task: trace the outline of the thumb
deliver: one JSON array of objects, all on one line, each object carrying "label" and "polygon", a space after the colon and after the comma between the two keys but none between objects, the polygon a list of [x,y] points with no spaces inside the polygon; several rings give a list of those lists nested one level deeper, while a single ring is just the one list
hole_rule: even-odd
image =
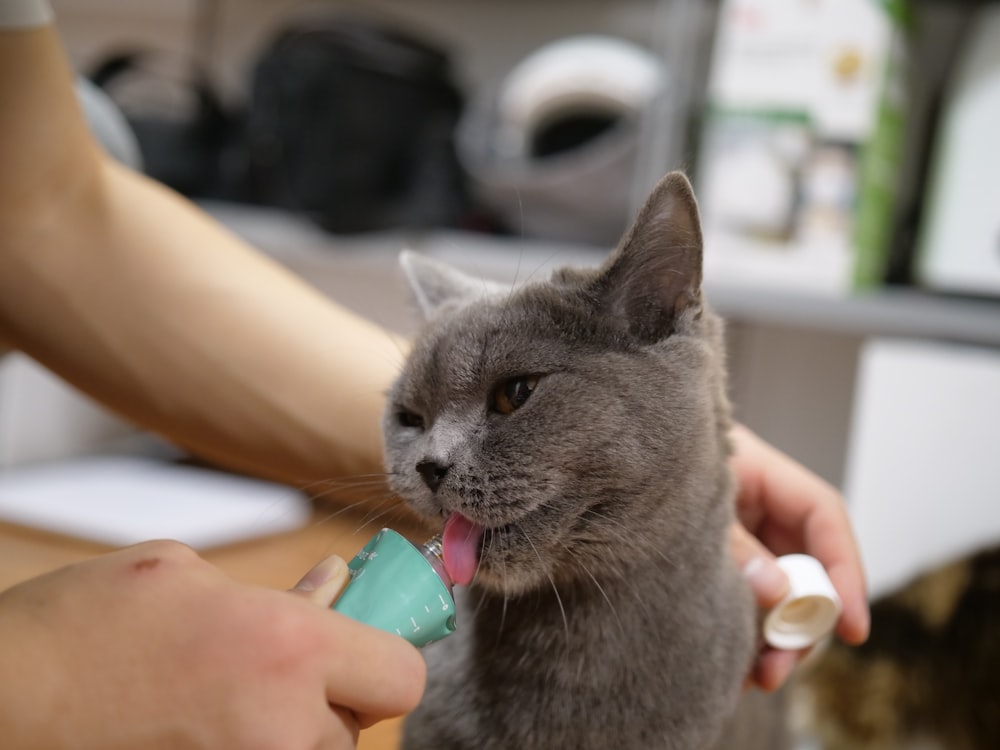
[{"label": "thumb", "polygon": [[789,585],[787,574],[777,565],[775,556],[754,536],[741,524],[737,522],[730,527],[730,550],[737,565],[747,580],[761,609],[770,609],[777,605],[788,592]]},{"label": "thumb", "polygon": [[292,593],[300,594],[317,604],[324,607],[329,607],[338,597],[346,586],[349,580],[349,570],[344,560],[336,555],[332,555],[319,563],[303,576],[293,589]]}]

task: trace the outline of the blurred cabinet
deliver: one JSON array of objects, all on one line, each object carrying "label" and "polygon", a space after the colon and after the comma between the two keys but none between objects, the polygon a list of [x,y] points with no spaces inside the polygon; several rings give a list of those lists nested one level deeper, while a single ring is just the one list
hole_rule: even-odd
[{"label": "blurred cabinet", "polygon": [[972,550],[1000,542],[1000,465],[996,460],[996,448],[1000,443],[1000,350],[935,342],[875,338],[864,344],[859,368],[845,489],[851,502],[852,515],[869,573],[869,588],[876,595],[894,590],[931,565],[943,564]]}]

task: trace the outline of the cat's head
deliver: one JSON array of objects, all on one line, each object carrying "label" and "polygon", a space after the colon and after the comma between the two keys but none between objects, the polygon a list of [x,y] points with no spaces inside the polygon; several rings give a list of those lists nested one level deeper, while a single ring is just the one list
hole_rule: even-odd
[{"label": "cat's head", "polygon": [[392,488],[417,512],[438,523],[450,518],[444,552],[464,568],[478,556],[477,584],[512,592],[597,573],[608,565],[624,566],[631,555],[666,554],[690,540],[720,493],[727,492],[726,454],[728,417],[718,319],[703,305],[701,290],[702,242],[696,204],[687,179],[675,172],[659,183],[621,244],[600,269],[556,271],[550,280],[513,289],[496,287],[414,254],[403,254],[403,267],[428,320],[390,394],[384,425],[386,461]]}]

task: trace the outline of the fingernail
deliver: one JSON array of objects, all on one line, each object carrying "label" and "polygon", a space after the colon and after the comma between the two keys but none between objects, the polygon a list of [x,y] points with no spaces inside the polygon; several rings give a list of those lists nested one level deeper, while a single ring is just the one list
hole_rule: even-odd
[{"label": "fingernail", "polygon": [[789,584],[787,576],[772,559],[762,556],[758,556],[751,559],[742,569],[743,574],[749,582],[758,599],[766,602],[769,607],[778,603],[784,597],[788,590]]},{"label": "fingernail", "polygon": [[331,580],[344,574],[346,567],[345,560],[335,555],[325,559],[312,568],[295,586],[295,590],[306,592],[314,592]]}]

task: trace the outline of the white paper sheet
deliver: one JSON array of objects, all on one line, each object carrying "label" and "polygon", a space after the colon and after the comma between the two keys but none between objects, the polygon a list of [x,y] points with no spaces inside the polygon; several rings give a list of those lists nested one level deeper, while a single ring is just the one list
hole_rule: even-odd
[{"label": "white paper sheet", "polygon": [[213,471],[142,458],[119,456],[102,456],[37,464],[5,471],[0,477],[0,519],[6,521],[114,545],[126,545],[151,539],[175,539],[200,549],[299,528],[311,518],[308,498],[288,486]]}]

